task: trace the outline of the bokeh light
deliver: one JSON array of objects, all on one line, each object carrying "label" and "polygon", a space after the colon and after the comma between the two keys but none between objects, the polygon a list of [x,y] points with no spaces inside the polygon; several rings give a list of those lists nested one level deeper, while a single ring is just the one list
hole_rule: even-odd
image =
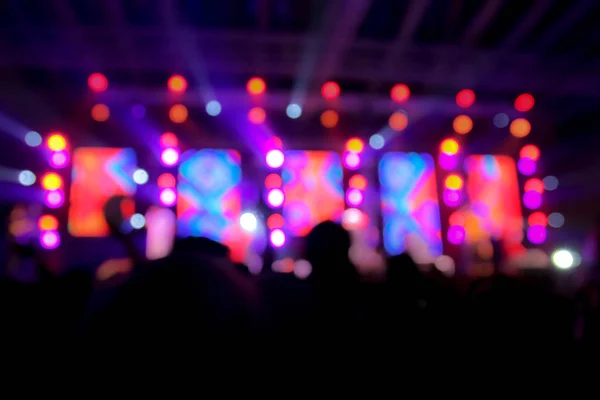
[{"label": "bokeh light", "polygon": [[351,170],[355,170],[359,168],[361,163],[361,159],[359,155],[353,152],[346,151],[344,155],[343,161],[346,168]]},{"label": "bokeh light", "polygon": [[38,228],[40,231],[53,230],[57,230],[59,225],[58,219],[55,216],[51,215],[42,215],[38,220]]},{"label": "bokeh light", "polygon": [[267,148],[272,149],[282,149],[283,145],[283,144],[282,140],[279,137],[273,136],[267,140]]},{"label": "bokeh light", "polygon": [[269,229],[283,228],[285,223],[285,221],[284,217],[280,214],[273,214],[268,217],[267,221],[267,225]]},{"label": "bokeh light", "polygon": [[463,184],[463,180],[460,176],[453,174],[448,176],[445,180],[445,184],[446,188],[453,190],[458,190],[462,189],[464,182]]},{"label": "bokeh light", "polygon": [[179,144],[177,136],[171,132],[167,132],[163,134],[162,134],[160,138],[160,143],[162,147],[178,147]]},{"label": "bokeh light", "polygon": [[285,245],[286,239],[285,233],[280,229],[275,229],[271,231],[270,236],[270,241],[273,246],[277,248],[279,248]]},{"label": "bokeh light", "polygon": [[242,229],[248,232],[254,232],[256,231],[258,226],[258,222],[257,218],[254,214],[249,212],[244,212],[240,217],[239,222]]},{"label": "bokeh light", "polygon": [[278,149],[274,149],[269,151],[268,151],[265,157],[266,164],[271,168],[280,168],[283,164],[285,160],[284,155],[282,151]]},{"label": "bokeh light", "polygon": [[523,202],[525,206],[529,209],[536,209],[540,207],[542,202],[542,196],[540,193],[533,191],[529,191],[531,192],[526,192],[523,196]]},{"label": "bokeh light", "polygon": [[517,164],[518,169],[520,173],[526,176],[530,176],[534,174],[535,173],[537,168],[536,163],[535,161],[529,158],[520,158]]},{"label": "bokeh light", "polygon": [[47,140],[47,147],[52,151],[58,151],[65,150],[67,146],[67,142],[64,136],[58,133],[53,133],[55,134],[50,135]]},{"label": "bokeh light", "polygon": [[546,227],[548,223],[548,217],[542,212],[537,211],[528,216],[528,225],[530,226],[534,226],[538,225],[541,226]]},{"label": "bokeh light", "polygon": [[167,85],[168,83],[168,88],[172,93],[176,93],[178,94],[183,93],[186,91],[187,87],[187,82],[185,78],[183,76],[179,75],[174,75],[169,78]]},{"label": "bokeh light", "polygon": [[503,128],[507,127],[510,121],[510,120],[508,115],[504,113],[497,113],[493,118],[493,123],[495,127],[499,128]]},{"label": "bokeh light", "polygon": [[246,86],[248,93],[254,96],[263,94],[266,90],[266,84],[264,80],[258,77],[253,77],[248,81]]},{"label": "bokeh light", "polygon": [[35,147],[39,146],[42,142],[42,138],[40,134],[34,131],[30,131],[25,135],[24,140],[27,145],[31,147]]},{"label": "bokeh light", "polygon": [[472,90],[468,89],[464,89],[460,91],[459,91],[456,97],[456,103],[459,107],[466,108],[472,106],[475,101],[475,94]]},{"label": "bokeh light", "polygon": [[461,191],[449,189],[444,189],[443,196],[444,203],[448,206],[452,207],[456,207],[461,204],[462,198]]},{"label": "bokeh light", "polygon": [[222,109],[221,103],[215,100],[211,100],[206,104],[205,109],[208,115],[213,116],[217,116],[221,113]]},{"label": "bokeh light", "polygon": [[160,202],[165,206],[170,207],[174,205],[175,205],[177,199],[177,195],[174,189],[169,187],[161,189],[159,196]]},{"label": "bokeh light", "polygon": [[472,130],[473,126],[473,122],[471,118],[465,115],[458,115],[453,121],[453,128],[456,133],[461,134],[466,134],[470,132]]},{"label": "bokeh light", "polygon": [[451,225],[464,226],[466,221],[465,215],[463,213],[456,211],[451,214],[449,218],[449,225]]},{"label": "bokeh light", "polygon": [[340,89],[339,85],[335,82],[330,81],[323,84],[321,90],[322,97],[328,100],[334,100],[339,97],[340,93]]},{"label": "bokeh light", "polygon": [[391,92],[391,97],[393,101],[400,103],[404,102],[408,100],[410,96],[410,91],[407,85],[403,84],[397,84],[392,87]]},{"label": "bokeh light", "polygon": [[441,152],[448,155],[454,155],[458,153],[459,149],[459,145],[457,141],[453,139],[449,138],[444,140],[443,140],[440,146]]},{"label": "bokeh light", "polygon": [[280,175],[275,173],[273,173],[268,175],[265,179],[265,187],[268,189],[277,188],[281,187],[283,183],[282,179]]},{"label": "bokeh light", "polygon": [[549,191],[551,191],[556,190],[559,184],[559,183],[558,179],[554,176],[546,176],[543,180],[544,188]]},{"label": "bokeh light", "polygon": [[456,245],[462,244],[464,242],[466,234],[465,231],[464,227],[456,225],[452,226],[450,226],[447,233],[447,238],[449,243]]},{"label": "bokeh light", "polygon": [[138,168],[134,171],[133,175],[133,179],[136,184],[141,185],[142,185],[148,182],[149,178],[149,176],[147,172],[143,169]]},{"label": "bokeh light", "polygon": [[530,226],[527,230],[527,237],[530,242],[534,244],[539,244],[543,243],[546,239],[547,234],[546,229],[544,226],[538,225],[533,225],[535,226]]},{"label": "bokeh light", "polygon": [[532,178],[525,182],[524,189],[525,192],[534,191],[540,193],[540,194],[544,192],[544,186],[543,182],[539,179],[535,178]]},{"label": "bokeh light", "polygon": [[181,123],[185,122],[188,116],[188,111],[187,109],[184,105],[180,104],[176,104],[171,107],[169,111],[169,117],[172,122],[177,123]]},{"label": "bokeh light", "polygon": [[142,229],[145,225],[146,221],[145,217],[141,214],[140,213],[136,213],[131,216],[130,221],[131,226],[135,229]]},{"label": "bokeh light", "polygon": [[364,143],[361,139],[357,138],[352,138],[347,141],[346,146],[346,150],[352,152],[357,153],[361,153],[364,149]]},{"label": "bokeh light", "polygon": [[384,137],[380,134],[375,134],[371,136],[369,140],[369,144],[373,149],[378,150],[383,148],[385,144],[385,141]]},{"label": "bokeh light", "polygon": [[24,186],[29,186],[33,185],[36,181],[36,176],[32,171],[28,170],[24,170],[19,172],[18,179],[19,183]]},{"label": "bokeh light", "polygon": [[348,185],[351,188],[355,188],[363,191],[366,189],[368,181],[367,180],[363,175],[357,174],[352,176],[349,180]]},{"label": "bokeh light", "polygon": [[365,213],[358,209],[354,208],[348,208],[343,212],[342,217],[342,225],[345,229],[350,230],[360,229],[365,228],[368,224],[368,218]]},{"label": "bokeh light", "polygon": [[286,109],[286,115],[290,118],[295,119],[299,118],[302,114],[302,109],[300,105],[296,104],[289,104]]},{"label": "bokeh light", "polygon": [[88,85],[90,89],[96,92],[101,92],[105,91],[108,87],[108,81],[106,77],[102,74],[100,73],[94,73],[89,76],[88,81]]},{"label": "bokeh light", "polygon": [[269,190],[267,194],[267,203],[272,207],[279,207],[283,205],[285,197],[283,192],[282,190],[278,188],[274,188],[274,189]]},{"label": "bokeh light", "polygon": [[110,111],[108,106],[104,104],[96,104],[92,107],[91,112],[91,116],[95,121],[100,122],[104,122],[108,120],[110,116]]},{"label": "bokeh light", "polygon": [[266,119],[266,113],[264,109],[260,107],[254,107],[249,110],[248,115],[248,120],[253,124],[258,125],[264,123]]},{"label": "bokeh light", "polygon": [[441,168],[447,171],[453,170],[457,167],[458,163],[458,156],[454,155],[444,154],[446,153],[440,153],[438,158],[438,162]]},{"label": "bokeh light", "polygon": [[401,131],[405,129],[407,127],[408,123],[408,119],[407,115],[403,112],[402,111],[398,111],[398,112],[393,113],[390,117],[388,122],[391,129],[395,131]]},{"label": "bokeh light", "polygon": [[525,93],[520,95],[516,98],[514,105],[515,109],[522,112],[526,112],[532,109],[534,105],[535,101],[533,96],[531,94]]},{"label": "bokeh light", "polygon": [[511,122],[510,127],[510,131],[513,136],[518,138],[522,138],[528,136],[531,130],[530,122],[526,119],[522,118],[517,118]]},{"label": "bokeh light", "polygon": [[540,151],[538,147],[534,145],[530,144],[528,144],[521,148],[520,153],[520,157],[523,158],[529,158],[535,161],[539,159],[540,155]]},{"label": "bokeh light", "polygon": [[348,205],[355,207],[359,206],[363,203],[364,197],[362,191],[356,188],[351,188],[347,190],[346,195],[346,199]]},{"label": "bokeh light", "polygon": [[559,228],[563,226],[565,222],[565,218],[564,217],[561,213],[556,212],[552,213],[548,216],[548,225],[554,228]]},{"label": "bokeh light", "polygon": [[54,190],[46,192],[44,201],[47,207],[52,208],[56,208],[60,207],[64,204],[64,200],[65,198],[64,193],[60,190]]},{"label": "bokeh light", "polygon": [[166,166],[173,166],[177,164],[179,160],[179,151],[174,148],[165,148],[161,153],[161,162]]},{"label": "bokeh light", "polygon": [[60,244],[60,237],[59,233],[55,230],[49,230],[41,233],[40,238],[40,243],[43,248],[49,250],[57,248]]},{"label": "bokeh light", "polygon": [[337,112],[333,110],[326,110],[321,114],[320,119],[322,125],[327,128],[332,128],[334,127],[338,124],[339,120],[339,116]]},{"label": "bokeh light", "polygon": [[53,152],[50,157],[50,165],[55,168],[64,168],[68,163],[68,154],[67,152],[63,150],[64,151]]},{"label": "bokeh light", "polygon": [[163,173],[158,177],[157,182],[157,186],[160,188],[174,188],[176,185],[176,179],[174,175],[170,173]]},{"label": "bokeh light", "polygon": [[559,249],[552,254],[551,258],[553,263],[557,268],[562,269],[569,269],[573,267],[575,263],[575,258],[572,253],[568,250],[564,249]]},{"label": "bokeh light", "polygon": [[53,172],[49,172],[51,173],[46,173],[42,178],[41,182],[42,186],[45,190],[55,190],[61,188],[63,184],[63,181],[61,177],[57,174]]}]

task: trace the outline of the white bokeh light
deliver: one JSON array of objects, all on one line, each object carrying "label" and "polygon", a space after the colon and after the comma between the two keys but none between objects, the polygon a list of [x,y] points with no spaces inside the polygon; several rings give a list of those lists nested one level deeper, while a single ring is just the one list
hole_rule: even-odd
[{"label": "white bokeh light", "polygon": [[136,184],[141,185],[142,185],[148,182],[149,176],[147,172],[143,169],[136,169],[133,175],[133,179]]},{"label": "white bokeh light", "polygon": [[555,251],[552,255],[552,261],[555,266],[560,269],[568,269],[572,268],[575,264],[575,257],[570,251],[565,249]]},{"label": "white bokeh light", "polygon": [[302,114],[302,108],[297,104],[292,103],[288,105],[286,109],[286,113],[289,118],[295,119],[299,118]]},{"label": "white bokeh light", "polygon": [[258,223],[257,219],[255,215],[249,212],[248,212],[241,214],[239,221],[241,228],[248,232],[255,232],[257,228],[258,224]]},{"label": "white bokeh light", "polygon": [[131,226],[135,229],[141,229],[145,226],[146,220],[144,216],[142,214],[136,213],[130,218],[130,222]]},{"label": "white bokeh light", "polygon": [[24,170],[19,173],[18,178],[19,183],[23,185],[24,186],[30,186],[34,184],[36,180],[36,176],[32,171],[26,170]]},{"label": "white bokeh light", "polygon": [[212,100],[207,103],[205,108],[208,115],[213,116],[217,116],[221,113],[222,109],[222,108],[221,104],[217,101],[216,100]]},{"label": "white bokeh light", "polygon": [[39,146],[42,142],[42,138],[40,134],[34,131],[29,131],[25,136],[24,140],[27,145],[31,147],[35,147]]},{"label": "white bokeh light", "polygon": [[375,134],[371,136],[369,140],[369,144],[373,149],[378,150],[383,148],[385,144],[385,141],[384,137],[380,134]]}]

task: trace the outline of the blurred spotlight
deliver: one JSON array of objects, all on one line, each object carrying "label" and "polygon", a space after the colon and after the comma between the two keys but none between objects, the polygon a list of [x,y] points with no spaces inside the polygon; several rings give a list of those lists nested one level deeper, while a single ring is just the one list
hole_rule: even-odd
[{"label": "blurred spotlight", "polygon": [[509,130],[514,137],[521,138],[525,137],[530,134],[531,129],[531,125],[530,125],[529,121],[523,118],[517,118],[511,122]]},{"label": "blurred spotlight", "polygon": [[188,115],[188,111],[186,107],[185,106],[180,104],[176,104],[171,107],[169,111],[169,117],[172,122],[177,123],[182,123],[187,120]]},{"label": "blurred spotlight", "polygon": [[176,180],[175,176],[169,173],[163,173],[158,177],[157,182],[157,186],[160,188],[164,188],[168,187],[173,188],[176,186]]},{"label": "blurred spotlight", "polygon": [[464,227],[460,226],[450,226],[450,227],[447,234],[448,242],[452,244],[458,245],[463,243],[465,239],[465,231]]},{"label": "blurred spotlight", "polygon": [[454,119],[453,124],[453,128],[456,133],[461,134],[466,134],[470,132],[472,130],[473,126],[473,122],[471,118],[465,115],[459,115]]},{"label": "blurred spotlight", "polygon": [[434,263],[435,267],[446,276],[453,276],[455,272],[455,263],[451,256],[446,255],[442,255],[437,257]]},{"label": "blurred spotlight", "polygon": [[493,118],[493,123],[495,127],[499,128],[503,128],[507,127],[510,121],[508,115],[504,113],[497,113]]},{"label": "blurred spotlight", "polygon": [[446,154],[442,152],[439,156],[438,159],[439,164],[441,168],[448,171],[453,170],[457,167],[458,163],[458,158],[456,155],[452,155]]},{"label": "blurred spotlight", "polygon": [[60,242],[60,236],[57,231],[53,230],[43,231],[40,237],[40,241],[41,245],[44,249],[48,249],[48,250],[57,248],[59,246]]},{"label": "blurred spotlight", "polygon": [[24,170],[19,173],[18,178],[19,183],[24,186],[29,186],[33,185],[36,181],[36,177],[34,173],[32,171],[28,170]]},{"label": "blurred spotlight", "polygon": [[246,87],[249,94],[256,96],[256,95],[260,95],[264,93],[266,89],[266,84],[264,80],[260,78],[256,77],[252,77],[247,83]]},{"label": "blurred spotlight", "polygon": [[277,149],[272,150],[268,151],[265,158],[267,166],[271,168],[279,168],[283,165],[284,161],[284,155],[282,151]]},{"label": "blurred spotlight", "polygon": [[51,173],[46,173],[42,178],[41,183],[43,188],[47,190],[55,190],[61,188],[63,183],[62,178],[57,174],[53,172],[49,172]]},{"label": "blurred spotlight", "polygon": [[267,140],[267,148],[281,149],[283,146],[282,140],[279,138],[275,136],[273,136]]},{"label": "blurred spotlight", "polygon": [[461,177],[457,175],[453,174],[448,176],[445,180],[445,186],[449,189],[454,190],[458,190],[462,189],[464,183]]},{"label": "blurred spotlight", "polygon": [[267,220],[267,225],[269,229],[283,228],[284,224],[285,226],[285,221],[284,217],[280,214],[271,214]]},{"label": "blurred spotlight", "polygon": [[399,103],[404,102],[408,100],[410,96],[410,91],[407,85],[403,84],[396,84],[391,90],[391,96],[392,100]]},{"label": "blurred spotlight", "polygon": [[349,180],[348,185],[351,188],[355,188],[361,190],[365,190],[367,186],[368,183],[366,178],[362,175],[358,174],[352,176]]},{"label": "blurred spotlight", "polygon": [[553,263],[557,268],[562,269],[568,269],[572,268],[575,264],[575,258],[572,252],[565,249],[561,249],[554,252],[551,257]]},{"label": "blurred spotlight", "polygon": [[464,89],[460,91],[459,91],[456,97],[456,102],[459,107],[466,108],[472,106],[475,101],[475,94],[472,90],[468,89]]},{"label": "blurred spotlight", "polygon": [[559,183],[558,179],[554,176],[546,176],[543,180],[544,188],[549,191],[553,191],[553,190],[557,189]]},{"label": "blurred spotlight", "polygon": [[67,145],[66,139],[63,135],[56,133],[48,137],[47,142],[47,147],[52,151],[60,151],[65,149]]},{"label": "blurred spotlight", "polygon": [[149,178],[149,176],[147,172],[143,169],[137,168],[133,174],[133,179],[136,184],[141,185],[142,185],[148,182]]},{"label": "blurred spotlight", "polygon": [[451,214],[449,218],[449,224],[452,225],[464,226],[465,225],[466,219],[463,213],[456,211]]},{"label": "blurred spotlight", "polygon": [[527,237],[529,241],[533,244],[539,244],[543,243],[546,239],[547,234],[546,232],[546,228],[540,225],[533,225],[535,226],[530,226],[527,231]]},{"label": "blurred spotlight", "polygon": [[146,113],[146,109],[143,105],[137,104],[135,105],[133,105],[131,109],[131,112],[134,118],[139,119],[141,119],[145,117]]},{"label": "blurred spotlight", "polygon": [[342,217],[342,224],[345,229],[352,230],[361,229],[365,228],[368,224],[368,217],[361,210],[354,208],[348,208],[343,212]]},{"label": "blurred spotlight", "polygon": [[27,145],[31,147],[35,147],[39,146],[42,142],[42,138],[40,134],[34,131],[29,131],[25,136],[24,140]]},{"label": "blurred spotlight", "polygon": [[523,196],[523,202],[525,206],[529,209],[533,210],[538,208],[541,206],[542,200],[542,196],[540,193],[533,191],[529,191],[531,192],[526,192]]},{"label": "blurred spotlight", "polygon": [[524,191],[527,192],[531,191],[535,191],[541,194],[544,192],[544,185],[542,181],[536,178],[533,178],[526,181],[524,187]]},{"label": "blurred spotlight", "polygon": [[53,191],[48,191],[45,195],[45,204],[50,208],[56,208],[61,207],[64,203],[64,193],[60,190],[51,190]]},{"label": "blurred spotlight", "polygon": [[167,132],[163,134],[162,134],[160,138],[160,143],[162,147],[172,147],[174,148],[178,146],[178,139],[176,135],[171,132]]},{"label": "blurred spotlight", "polygon": [[556,212],[552,213],[548,216],[548,223],[551,227],[555,228],[559,228],[563,226],[565,221],[565,220],[564,216],[560,213]]},{"label": "blurred spotlight", "polygon": [[246,231],[251,233],[256,231],[257,230],[258,222],[256,216],[252,213],[248,212],[241,214],[239,221],[241,228]]},{"label": "blurred spotlight", "polygon": [[94,73],[89,76],[88,80],[88,84],[91,90],[95,91],[96,92],[102,92],[106,90],[108,86],[108,81],[106,77],[102,74],[100,73]]},{"label": "blurred spotlight", "polygon": [[522,112],[526,112],[532,109],[534,105],[535,101],[533,96],[530,94],[526,93],[518,96],[515,101],[514,105],[515,109]]},{"label": "blurred spotlight", "polygon": [[276,188],[269,190],[269,191],[267,195],[267,200],[268,204],[272,207],[280,207],[284,202],[285,197],[283,191],[280,189]]},{"label": "blurred spotlight", "polygon": [[264,109],[260,107],[255,107],[251,109],[250,109],[248,113],[248,120],[253,124],[258,125],[264,123],[266,119],[266,113]]},{"label": "blurred spotlight", "polygon": [[285,243],[286,239],[285,233],[280,229],[275,229],[271,231],[270,235],[270,239],[271,243],[274,247],[278,248],[282,247]]},{"label": "blurred spotlight", "polygon": [[168,89],[173,93],[183,93],[186,91],[187,87],[187,82],[185,78],[183,76],[179,75],[174,75],[169,78],[168,83]]},{"label": "blurred spotlight", "polygon": [[528,218],[528,225],[533,226],[541,226],[545,227],[548,223],[548,217],[542,212],[535,212],[531,214],[530,214]]},{"label": "blurred spotlight", "polygon": [[208,115],[213,116],[217,116],[221,113],[222,109],[222,108],[221,104],[217,101],[215,100],[211,100],[206,104],[205,108]]},{"label": "blurred spotlight", "polygon": [[266,188],[268,189],[277,188],[282,186],[282,179],[280,175],[275,173],[272,173],[267,176],[264,183]]},{"label": "blurred spotlight", "polygon": [[451,207],[456,207],[461,204],[462,199],[461,192],[457,190],[447,189],[445,189],[443,193],[443,199],[445,204]]},{"label": "blurred spotlight", "polygon": [[404,112],[400,111],[393,113],[390,117],[388,122],[390,127],[395,131],[400,131],[404,130],[407,126],[408,124],[408,120],[407,116]]},{"label": "blurred spotlight", "polygon": [[159,198],[161,203],[162,204],[168,207],[175,205],[177,198],[176,191],[172,188],[168,187],[163,189],[160,192]]},{"label": "blurred spotlight", "polygon": [[145,225],[146,221],[144,216],[142,214],[136,213],[130,218],[130,222],[131,226],[135,229],[142,229]]},{"label": "blurred spotlight", "polygon": [[446,139],[441,142],[440,148],[441,152],[448,155],[454,155],[458,153],[459,149],[459,145],[457,141],[453,139]]},{"label": "blurred spotlight", "polygon": [[359,206],[363,203],[364,197],[362,191],[356,188],[350,188],[346,193],[346,200],[349,205],[355,207]]},{"label": "blurred spotlight", "polygon": [[524,175],[529,176],[533,175],[536,171],[537,167],[536,166],[536,162],[533,160],[529,158],[522,158],[518,161],[517,165],[519,172]]},{"label": "blurred spotlight", "polygon": [[520,157],[523,158],[529,158],[535,161],[539,159],[540,155],[540,151],[538,147],[534,145],[530,144],[529,145],[525,145],[520,151]]},{"label": "blurred spotlight", "polygon": [[300,117],[302,113],[302,108],[297,104],[289,104],[286,109],[286,113],[289,118],[296,119]]},{"label": "blurred spotlight", "polygon": [[38,220],[38,228],[40,231],[53,230],[57,230],[59,225],[58,221],[56,217],[52,215],[42,215]]},{"label": "blurred spotlight", "polygon": [[361,163],[361,160],[359,155],[353,152],[347,151],[344,155],[343,162],[347,169],[354,170],[358,169]]},{"label": "blurred spotlight", "polygon": [[179,160],[179,153],[176,149],[172,148],[167,148],[162,151],[161,156],[161,162],[166,166],[172,166],[176,165]]},{"label": "blurred spotlight", "polygon": [[337,112],[333,110],[326,110],[321,114],[320,119],[322,125],[327,128],[332,128],[334,127],[338,124],[339,120],[339,116]]},{"label": "blurred spotlight", "polygon": [[335,82],[330,81],[323,84],[321,90],[322,97],[328,100],[335,100],[340,94],[340,89],[339,85]]},{"label": "blurred spotlight", "polygon": [[51,155],[50,160],[50,165],[55,168],[61,168],[65,167],[68,163],[68,153],[64,150],[62,151],[55,152]]},{"label": "blurred spotlight", "polygon": [[346,146],[346,150],[352,152],[357,153],[361,153],[364,149],[364,143],[361,139],[357,138],[352,138],[347,141]]},{"label": "blurred spotlight", "polygon": [[110,111],[107,105],[103,104],[97,104],[92,107],[91,111],[91,115],[94,120],[98,122],[104,122],[108,120],[110,116]]},{"label": "blurred spotlight", "polygon": [[304,260],[300,259],[302,260],[297,260],[294,265],[294,269],[293,272],[296,277],[300,279],[305,279],[311,274],[312,270],[312,265],[306,260]]},{"label": "blurred spotlight", "polygon": [[385,141],[384,137],[380,134],[375,134],[371,136],[369,140],[369,144],[373,149],[378,150],[383,148],[385,144]]}]

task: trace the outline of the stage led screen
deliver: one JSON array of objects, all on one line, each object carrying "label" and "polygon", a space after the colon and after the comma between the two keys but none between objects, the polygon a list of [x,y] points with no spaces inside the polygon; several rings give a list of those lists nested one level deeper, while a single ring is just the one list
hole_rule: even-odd
[{"label": "stage led screen", "polygon": [[385,154],[381,159],[379,165],[379,177],[381,189],[381,208],[383,223],[383,240],[386,251],[392,255],[401,254],[405,249],[405,242],[407,235],[412,234],[420,236],[427,245],[432,256],[442,255],[442,244],[440,215],[436,184],[436,178],[433,158],[427,154],[393,152]]},{"label": "stage led screen", "polygon": [[317,224],[327,220],[340,221],[344,210],[343,177],[342,163],[338,153],[326,151],[286,151],[282,173],[283,187],[285,198],[283,209],[286,230],[295,236],[304,236]]},{"label": "stage led screen", "polygon": [[183,155],[179,171],[177,213],[177,231],[180,236],[191,236],[206,237],[225,244],[231,249],[233,258],[239,261],[243,254],[246,235],[240,230],[239,219],[241,212],[241,192],[240,187],[242,176],[240,154],[234,150],[224,150],[204,149]]},{"label": "stage led screen", "polygon": [[109,228],[105,220],[103,208],[108,199],[115,195],[134,196],[137,187],[133,179],[133,174],[137,166],[136,154],[133,149],[123,148],[81,147],[75,150],[73,156],[73,162],[72,179],[70,193],[70,202],[68,224],[69,233],[76,237],[101,237],[109,235]]},{"label": "stage led screen", "polygon": [[522,238],[523,230],[523,219],[519,194],[517,171],[515,162],[511,157],[505,156],[481,155],[472,155],[465,160],[465,166],[467,173],[467,193],[470,201],[465,220],[466,239],[468,243],[474,243],[483,239],[488,239],[492,236],[496,239],[502,239],[513,243],[515,238]]}]

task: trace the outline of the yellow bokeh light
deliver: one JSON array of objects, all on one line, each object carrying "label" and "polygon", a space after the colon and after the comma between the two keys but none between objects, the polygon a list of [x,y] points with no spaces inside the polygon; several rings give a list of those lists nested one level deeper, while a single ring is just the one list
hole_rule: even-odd
[{"label": "yellow bokeh light", "polygon": [[339,119],[339,116],[337,112],[333,110],[325,110],[321,115],[320,120],[322,125],[327,128],[331,128],[335,127],[338,123]]},{"label": "yellow bokeh light", "polygon": [[452,139],[445,139],[441,144],[440,148],[442,153],[450,155],[454,155],[458,153],[459,147],[458,143],[456,140]]},{"label": "yellow bokeh light", "polygon": [[39,218],[38,223],[38,227],[40,231],[49,230],[54,230],[58,229],[58,222],[57,218],[51,215],[44,215]]},{"label": "yellow bokeh light", "polygon": [[393,130],[397,131],[401,131],[405,129],[407,127],[408,123],[408,119],[406,115],[402,112],[396,112],[391,115],[389,119],[389,125]]},{"label": "yellow bokeh light", "polygon": [[42,187],[47,190],[54,190],[58,189],[62,187],[62,179],[58,174],[51,172],[43,176],[42,181]]},{"label": "yellow bokeh light", "polygon": [[448,189],[454,190],[458,190],[462,189],[463,185],[463,181],[462,178],[457,175],[452,174],[448,176],[445,181],[445,184]]},{"label": "yellow bokeh light", "polygon": [[172,122],[177,123],[182,123],[186,120],[188,116],[188,111],[187,109],[184,105],[178,104],[172,106],[169,112],[169,116]]},{"label": "yellow bokeh light", "polygon": [[104,104],[97,104],[92,107],[91,111],[91,115],[94,120],[100,122],[104,122],[108,120],[110,116],[110,111],[108,107]]},{"label": "yellow bokeh light", "polygon": [[66,147],[66,139],[61,134],[55,133],[57,134],[53,134],[48,138],[47,143],[48,148],[53,151],[60,151],[65,149]]},{"label": "yellow bokeh light", "polygon": [[461,134],[465,134],[469,133],[472,129],[473,127],[473,123],[471,118],[465,115],[459,115],[454,119],[453,124],[453,128],[456,133]]},{"label": "yellow bokeh light", "polygon": [[531,124],[527,119],[523,118],[517,118],[511,122],[510,126],[510,130],[511,134],[515,137],[520,138],[526,137],[530,133],[531,129]]},{"label": "yellow bokeh light", "polygon": [[361,139],[357,138],[353,138],[349,140],[348,141],[346,145],[346,150],[357,153],[361,153],[364,149],[364,143]]}]

